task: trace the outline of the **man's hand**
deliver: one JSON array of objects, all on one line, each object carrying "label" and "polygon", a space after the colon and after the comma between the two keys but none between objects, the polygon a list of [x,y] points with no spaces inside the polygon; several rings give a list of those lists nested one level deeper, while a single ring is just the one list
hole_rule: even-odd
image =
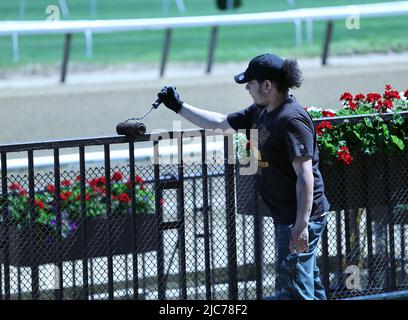
[{"label": "man's hand", "polygon": [[182,107],[183,101],[181,101],[178,93],[175,87],[170,86],[170,87],[165,86],[158,94],[159,99],[163,102],[166,107],[172,110],[178,114]]},{"label": "man's hand", "polygon": [[290,252],[293,254],[305,252],[309,252],[309,247],[308,243],[309,239],[308,226],[298,226],[295,224],[291,231],[291,237],[289,247]]}]

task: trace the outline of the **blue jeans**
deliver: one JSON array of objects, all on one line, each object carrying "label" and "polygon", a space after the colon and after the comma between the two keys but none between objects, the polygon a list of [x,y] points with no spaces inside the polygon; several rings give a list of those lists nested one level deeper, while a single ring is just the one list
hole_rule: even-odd
[{"label": "blue jeans", "polygon": [[309,222],[308,228],[309,234],[309,252],[305,253],[291,254],[289,250],[289,245],[292,225],[283,224],[275,225],[276,246],[278,255],[277,264],[277,275],[275,287],[276,291],[276,295],[275,299],[282,300],[326,300],[325,290],[320,279],[319,270],[316,263],[317,246],[327,222],[327,214],[317,219]]}]

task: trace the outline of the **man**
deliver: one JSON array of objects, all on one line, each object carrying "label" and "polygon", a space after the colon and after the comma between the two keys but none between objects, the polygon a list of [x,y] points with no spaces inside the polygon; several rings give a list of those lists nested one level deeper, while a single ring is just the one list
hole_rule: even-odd
[{"label": "man", "polygon": [[300,87],[302,80],[301,72],[296,61],[281,58],[272,54],[263,54],[252,59],[246,71],[234,77],[235,81],[240,84],[246,83],[246,88],[253,99],[253,104],[244,110],[226,115],[196,108],[180,100],[179,95],[174,87],[164,87],[158,95],[167,107],[199,127],[211,129],[258,129],[259,160],[258,185],[261,197],[274,219],[278,258],[277,262],[276,299],[326,299],[325,292],[320,279],[316,259],[317,246],[326,224],[329,204],[325,195],[322,177],[318,167],[319,161],[315,130],[312,120],[307,113],[289,93],[289,89]]}]

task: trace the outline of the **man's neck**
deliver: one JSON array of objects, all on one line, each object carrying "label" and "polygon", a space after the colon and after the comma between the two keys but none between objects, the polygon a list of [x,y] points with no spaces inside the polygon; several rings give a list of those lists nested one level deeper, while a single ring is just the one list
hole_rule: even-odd
[{"label": "man's neck", "polygon": [[271,112],[277,108],[288,98],[289,94],[287,93],[285,94],[280,94],[273,97],[270,102],[265,108],[266,112]]}]

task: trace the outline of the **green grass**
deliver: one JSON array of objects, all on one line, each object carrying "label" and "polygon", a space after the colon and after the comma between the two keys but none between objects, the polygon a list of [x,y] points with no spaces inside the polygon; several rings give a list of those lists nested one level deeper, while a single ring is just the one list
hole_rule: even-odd
[{"label": "green grass", "polygon": [[[296,48],[294,25],[289,23],[266,25],[227,27],[220,28],[215,60],[219,62],[247,60],[253,56],[262,52],[273,52],[286,56],[315,56],[321,53],[325,29],[325,22],[314,22],[314,43],[310,45],[306,43],[306,27],[303,28],[303,46]],[[85,40],[83,34],[74,34],[71,61],[93,63],[159,62],[165,31],[136,31],[132,32],[94,34],[93,58],[87,59],[85,52]],[[336,21],[331,49],[331,54],[346,54],[376,52],[401,51],[408,50],[408,17],[403,17],[361,19],[359,30],[346,30],[344,21]],[[108,19],[222,14],[226,13],[215,8],[215,0],[184,0],[187,10],[184,14],[179,13],[173,0],[169,0],[170,8],[168,14],[163,13],[161,0],[99,0],[96,17],[90,15],[90,0],[69,0],[71,19]],[[62,56],[63,35],[36,35],[19,37],[20,60],[17,64],[13,62],[11,37],[0,37],[0,68],[11,68],[29,64],[59,64]],[[169,61],[205,61],[207,53],[210,32],[210,28],[174,29]],[[291,9],[286,0],[243,0],[244,5],[235,11],[236,13],[255,12]],[[45,8],[51,4],[57,4],[57,1],[43,0],[27,1],[25,19],[46,20]],[[331,0],[330,2],[322,0],[295,0],[296,7],[315,7],[331,5],[348,5],[362,3],[385,2],[384,0],[375,1]],[[0,20],[19,20],[19,0],[0,0]]]}]

